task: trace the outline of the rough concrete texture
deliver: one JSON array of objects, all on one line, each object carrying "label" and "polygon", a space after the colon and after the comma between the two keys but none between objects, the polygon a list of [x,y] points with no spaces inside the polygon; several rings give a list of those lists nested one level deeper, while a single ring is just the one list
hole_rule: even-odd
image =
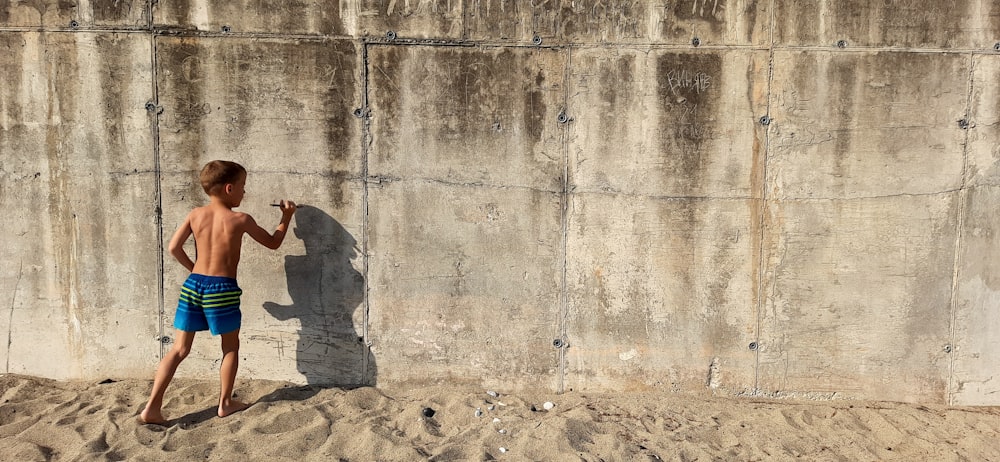
[{"label": "rough concrete texture", "polygon": [[[467,383],[490,388],[707,391],[730,394],[862,398],[959,404],[1000,404],[998,294],[1000,147],[1000,88],[997,84],[1000,9],[989,0],[950,3],[754,0],[516,2],[483,0],[293,2],[261,1],[120,2],[0,1],[0,207],[8,218],[0,278],[2,371],[61,378],[148,377],[173,336],[172,317],[184,270],[162,249],[189,209],[205,202],[196,173],[211,158],[238,159],[250,172],[243,209],[268,228],[280,218],[271,201],[287,197],[303,203],[283,248],[272,252],[247,240],[241,266],[244,313],[241,376],[321,384]],[[201,375],[218,366],[218,342],[201,333],[180,375]]]},{"label": "rough concrete texture", "polygon": [[3,89],[0,99],[1,205],[7,217],[7,236],[0,252],[5,269],[0,278],[8,313],[0,318],[0,329],[7,334],[3,346],[5,371],[63,378],[109,374],[142,374],[157,357],[156,301],[159,297],[158,246],[155,193],[156,182],[150,121],[143,106],[149,97],[152,75],[148,66],[150,37],[146,35],[23,32],[1,34]]}]

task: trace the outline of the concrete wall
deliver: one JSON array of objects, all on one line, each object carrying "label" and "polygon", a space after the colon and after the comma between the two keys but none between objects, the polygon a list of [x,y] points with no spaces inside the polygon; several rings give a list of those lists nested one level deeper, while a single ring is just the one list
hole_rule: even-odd
[{"label": "concrete wall", "polygon": [[[287,197],[310,205],[295,217],[294,233],[276,253],[248,242],[241,267],[244,319],[241,376],[329,384],[467,383],[484,387],[568,390],[669,390],[1000,405],[1000,227],[1000,95],[999,6],[990,0],[962,0],[950,3],[762,0],[515,1],[491,0],[219,1],[0,1],[0,202],[7,232],[0,249],[0,358],[4,371],[58,378],[149,377],[172,336],[172,314],[184,272],[163,250],[187,210],[206,201],[195,178],[202,164],[214,158],[237,159],[251,172],[243,209],[268,227],[279,219],[270,201]],[[218,341],[203,333],[180,375],[202,376],[219,365]]]}]

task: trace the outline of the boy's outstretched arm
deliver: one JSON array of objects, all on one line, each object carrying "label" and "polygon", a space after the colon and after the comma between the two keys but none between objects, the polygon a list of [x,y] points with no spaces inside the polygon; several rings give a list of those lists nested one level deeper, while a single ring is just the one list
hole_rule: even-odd
[{"label": "boy's outstretched arm", "polygon": [[292,216],[296,210],[295,202],[282,200],[280,209],[282,213],[281,220],[273,234],[268,232],[261,227],[248,214],[247,217],[246,231],[254,240],[268,248],[273,250],[279,248],[282,243],[287,231]]},{"label": "boy's outstretched arm", "polygon": [[175,232],[168,245],[168,249],[171,255],[190,272],[193,271],[195,263],[187,254],[183,247],[184,244],[193,232],[191,227],[190,214],[189,214]]}]

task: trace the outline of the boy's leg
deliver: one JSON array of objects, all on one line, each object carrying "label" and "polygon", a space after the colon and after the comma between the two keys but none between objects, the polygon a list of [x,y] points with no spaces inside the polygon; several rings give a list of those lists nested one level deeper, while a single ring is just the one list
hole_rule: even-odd
[{"label": "boy's leg", "polygon": [[178,366],[189,355],[196,332],[177,330],[174,344],[161,361],[157,369],[150,397],[145,408],[140,415],[140,419],[145,423],[166,424],[161,412],[163,396]]},{"label": "boy's leg", "polygon": [[245,403],[232,399],[232,395],[239,362],[239,329],[221,335],[221,340],[223,356],[220,372],[220,398],[217,416],[223,417],[249,407]]}]

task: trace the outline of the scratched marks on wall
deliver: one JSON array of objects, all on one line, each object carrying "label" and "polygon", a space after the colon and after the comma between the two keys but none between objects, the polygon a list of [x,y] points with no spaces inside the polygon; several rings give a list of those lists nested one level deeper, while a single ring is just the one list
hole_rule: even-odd
[{"label": "scratched marks on wall", "polygon": [[[758,29],[757,19],[765,6],[755,1],[711,0],[587,0],[568,2],[545,0],[518,2],[511,0],[473,0],[466,5],[466,36],[471,39],[532,41],[537,37],[548,43],[578,42],[689,43],[693,36],[700,36],[703,41],[749,44],[752,32]],[[727,29],[734,29],[737,33],[728,35]]]},{"label": "scratched marks on wall", "polygon": [[688,0],[682,1],[672,2],[672,10],[675,16],[680,19],[695,19],[716,22],[720,22],[724,19],[727,8],[726,4],[726,0]]},{"label": "scratched marks on wall", "polygon": [[613,1],[592,0],[566,3],[547,0],[532,2],[525,6],[502,0],[478,0],[470,7],[470,36],[480,32],[490,38],[513,39],[531,39],[535,36],[564,40],[591,41],[642,39],[647,37],[648,17],[645,13],[655,6],[646,1],[625,0]]}]

